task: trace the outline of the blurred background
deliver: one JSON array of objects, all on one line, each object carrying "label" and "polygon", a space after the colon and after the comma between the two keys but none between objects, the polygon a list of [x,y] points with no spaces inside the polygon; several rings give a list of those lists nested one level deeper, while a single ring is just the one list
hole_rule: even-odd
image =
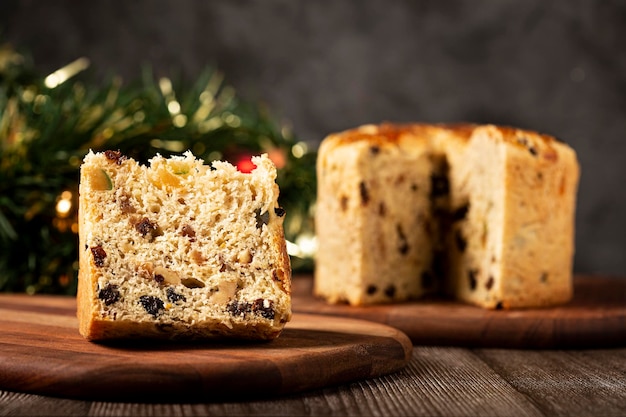
[{"label": "blurred background", "polygon": [[511,125],[551,134],[570,144],[578,153],[582,173],[578,197],[575,272],[626,276],[626,89],[626,2],[582,0],[459,0],[441,1],[359,0],[325,1],[283,0],[249,1],[216,0],[207,1],[137,0],[131,2],[0,0],[0,40],[30,53],[38,71],[49,73],[81,57],[88,58],[95,78],[104,81],[117,74],[124,80],[137,79],[147,64],[157,77],[173,76],[195,81],[208,66],[219,69],[238,94],[248,100],[262,103],[313,152],[325,134],[362,124],[389,121],[457,122],[462,121]]}]

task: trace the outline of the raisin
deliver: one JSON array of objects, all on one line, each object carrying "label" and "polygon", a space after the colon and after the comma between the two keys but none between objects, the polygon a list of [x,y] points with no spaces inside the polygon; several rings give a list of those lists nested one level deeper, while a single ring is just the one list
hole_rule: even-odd
[{"label": "raisin", "polygon": [[135,225],[135,229],[144,237],[147,237],[151,242],[156,237],[162,235],[162,232],[158,226],[159,225],[155,222],[150,221],[146,216]]},{"label": "raisin", "polygon": [[232,301],[227,305],[226,310],[232,315],[236,317],[237,316],[245,316],[246,314],[251,312],[251,304],[249,303],[244,302],[240,303],[236,301]]},{"label": "raisin", "polygon": [[120,299],[120,295],[117,285],[113,285],[109,283],[105,288],[101,289],[98,293],[98,298],[104,302],[107,306],[112,304],[116,302]]},{"label": "raisin", "polygon": [[178,203],[183,204],[181,205],[186,205],[186,202],[182,197],[177,199]]},{"label": "raisin", "polygon": [[281,207],[278,207],[274,209],[275,214],[279,217],[283,217],[286,213],[285,209]]},{"label": "raisin", "polygon": [[155,274],[154,276],[154,280],[159,284],[163,284],[165,280],[165,277],[163,275],[159,274]]},{"label": "raisin", "polygon": [[364,206],[368,204],[369,200],[370,199],[368,190],[364,181],[361,181],[359,184],[360,195],[361,199],[361,204]]},{"label": "raisin", "polygon": [[477,283],[477,278],[476,276],[478,271],[474,269],[469,269],[468,272],[469,286],[472,291],[476,289]]},{"label": "raisin", "polygon": [[398,224],[396,227],[399,241],[398,251],[403,255],[406,255],[408,252],[410,247],[409,247],[406,236],[403,231],[401,225]]},{"label": "raisin", "polygon": [[526,137],[519,137],[517,140],[519,144],[520,144],[526,147],[530,153],[531,155],[536,156],[538,155],[538,153],[536,149],[531,145]]},{"label": "raisin", "polygon": [[419,188],[417,184],[413,183],[412,183],[410,187],[411,191],[416,192]]},{"label": "raisin", "polygon": [[101,245],[98,245],[94,247],[91,247],[91,251],[94,259],[94,263],[97,267],[101,267],[104,266],[104,260],[107,256],[107,252],[103,249]]},{"label": "raisin", "polygon": [[496,310],[502,310],[503,308],[503,304],[501,301],[497,303],[495,307]]},{"label": "raisin", "polygon": [[196,240],[196,232],[190,225],[186,224],[182,227],[181,232],[182,236],[187,237],[189,238],[190,242],[195,242]]},{"label": "raisin", "polygon": [[342,211],[346,211],[348,207],[348,203],[349,201],[348,197],[344,195],[340,199],[340,206]]},{"label": "raisin", "polygon": [[157,297],[144,295],[139,298],[140,303],[149,315],[150,313],[155,319],[164,308],[164,302]]},{"label": "raisin", "polygon": [[205,287],[205,283],[195,278],[181,278],[181,283],[186,287],[191,289],[196,288],[201,288]]},{"label": "raisin", "polygon": [[394,285],[392,284],[390,284],[385,290],[384,292],[387,297],[392,298],[393,298],[396,292],[396,289]]},{"label": "raisin", "polygon": [[121,196],[119,201],[120,209],[124,214],[134,213],[137,211],[136,210],[132,204],[129,197],[127,196]]},{"label": "raisin", "polygon": [[380,153],[380,147],[375,145],[370,147],[370,151],[372,155],[376,155]]},{"label": "raisin", "polygon": [[446,176],[433,174],[431,177],[431,188],[430,197],[433,198],[448,195],[449,193],[449,182]]},{"label": "raisin", "polygon": [[173,287],[168,287],[166,290],[166,294],[167,298],[170,302],[175,303],[179,301],[186,301],[186,297],[185,296],[174,291]]},{"label": "raisin", "polygon": [[257,209],[255,213],[256,221],[256,228],[261,229],[263,225],[267,225],[269,222],[269,212],[267,212],[261,213],[261,209]]},{"label": "raisin", "polygon": [[548,280],[548,274],[547,272],[543,272],[540,277],[540,282],[542,283],[546,283]]},{"label": "raisin", "polygon": [[465,219],[469,210],[469,202],[453,211],[452,216],[452,221],[454,222],[459,221]]},{"label": "raisin", "polygon": [[[270,300],[265,300],[260,298],[255,300],[252,306],[252,312],[265,318],[271,320],[273,320],[275,316],[275,312],[273,306],[273,302]],[[267,301],[267,306],[265,305]]]},{"label": "raisin", "polygon": [[377,286],[373,285],[369,285],[366,290],[366,291],[368,295],[372,295],[376,293],[378,289],[377,290]]},{"label": "raisin", "polygon": [[467,242],[463,236],[460,230],[455,231],[455,239],[456,245],[458,249],[460,252],[464,252],[467,246]]},{"label": "raisin", "polygon": [[489,277],[486,283],[485,282],[485,286],[487,290],[491,290],[494,284],[494,280],[493,276],[489,276]]},{"label": "raisin", "polygon": [[108,150],[104,152],[106,158],[113,162],[114,162],[118,165],[120,165],[128,158],[122,154],[120,150],[115,151],[109,150]]}]

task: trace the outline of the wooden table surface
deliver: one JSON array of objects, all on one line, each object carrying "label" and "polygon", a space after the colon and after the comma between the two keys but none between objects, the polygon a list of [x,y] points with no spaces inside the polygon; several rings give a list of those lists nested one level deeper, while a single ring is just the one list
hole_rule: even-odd
[{"label": "wooden table surface", "polygon": [[[580,349],[525,349],[493,347],[449,346],[429,346],[414,342],[411,359],[405,367],[390,375],[260,400],[215,400],[196,403],[175,403],[161,395],[154,403],[130,403],[80,400],[44,396],[0,389],[0,416],[190,416],[345,416],[375,415],[381,416],[626,416],[626,346]],[[0,373],[0,387],[4,377]]]},{"label": "wooden table surface", "polygon": [[0,390],[0,415],[22,416],[55,415],[78,416],[177,416],[200,415],[225,416],[316,416],[338,415],[446,416],[626,416],[626,348],[594,350],[540,350],[472,349],[452,347],[433,347],[415,346],[411,360],[407,367],[391,375],[303,393],[260,401],[199,403],[191,404],[161,403],[117,403],[70,400]]}]

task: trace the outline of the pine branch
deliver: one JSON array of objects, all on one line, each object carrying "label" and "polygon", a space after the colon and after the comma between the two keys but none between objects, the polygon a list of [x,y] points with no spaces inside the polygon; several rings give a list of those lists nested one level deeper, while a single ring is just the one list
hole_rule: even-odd
[{"label": "pine branch", "polygon": [[[84,61],[76,61],[54,73],[59,79],[70,74],[69,79],[59,83],[37,74],[30,61],[5,46],[0,48],[0,290],[74,294],[76,287],[77,228],[76,215],[79,166],[86,152],[118,149],[143,163],[157,153],[168,156],[190,149],[199,157],[206,160],[223,159],[236,163],[239,159],[266,152],[277,157],[278,181],[281,191],[280,202],[288,214],[285,221],[286,237],[294,241],[303,234],[312,235],[312,220],[309,212],[315,196],[315,155],[311,153],[296,156],[292,150],[304,147],[293,135],[288,134],[263,106],[239,100],[232,87],[224,83],[223,74],[208,68],[190,86],[164,78],[156,80],[147,68],[140,79],[127,84],[115,77],[101,84],[91,82],[87,73],[76,74],[84,67]],[[291,259],[295,269],[312,267],[312,258]],[[68,213],[57,210],[57,203],[64,198],[72,204]]]}]

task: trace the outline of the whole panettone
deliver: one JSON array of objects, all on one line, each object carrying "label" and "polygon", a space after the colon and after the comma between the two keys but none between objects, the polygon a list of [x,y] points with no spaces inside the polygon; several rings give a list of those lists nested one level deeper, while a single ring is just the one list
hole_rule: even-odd
[{"label": "whole panettone", "polygon": [[489,125],[403,125],[383,124],[366,126],[327,136],[320,146],[317,165],[318,187],[316,210],[316,232],[318,240],[314,292],[332,302],[344,301],[354,305],[394,302],[418,298],[427,293],[442,291],[460,300],[488,308],[540,307],[564,303],[572,297],[572,263],[574,248],[574,219],[579,168],[575,152],[567,145],[549,136],[523,130]]}]

